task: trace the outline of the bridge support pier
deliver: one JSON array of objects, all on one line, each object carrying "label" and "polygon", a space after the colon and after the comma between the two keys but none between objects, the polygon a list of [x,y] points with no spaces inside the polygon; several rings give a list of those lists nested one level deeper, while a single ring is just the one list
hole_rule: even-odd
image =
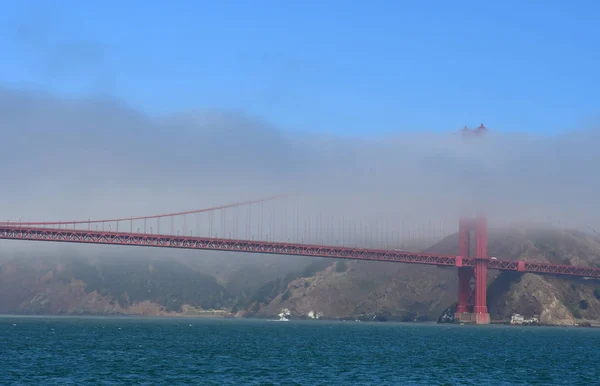
[{"label": "bridge support pier", "polygon": [[[488,264],[487,247],[487,223],[485,217],[481,216],[475,219],[465,218],[461,218],[459,222],[459,254],[461,257],[459,264],[457,258],[458,274],[458,304],[455,314],[455,322],[460,323],[490,324],[490,316],[488,312],[486,303],[487,293],[487,268]],[[462,267],[462,257],[471,257],[475,257],[475,267]],[[474,256],[471,252],[472,233],[475,233],[475,252]]]}]

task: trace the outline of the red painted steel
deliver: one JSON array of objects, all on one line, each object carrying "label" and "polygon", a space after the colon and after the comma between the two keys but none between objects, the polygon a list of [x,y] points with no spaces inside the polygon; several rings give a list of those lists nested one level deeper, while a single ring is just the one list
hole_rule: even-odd
[{"label": "red painted steel", "polygon": [[543,274],[560,275],[566,275],[587,277],[600,278],[600,268],[577,266],[561,265],[524,261],[524,272]]},{"label": "red painted steel", "polygon": [[[130,221],[143,220],[181,216],[220,210],[259,203],[272,200],[286,196],[284,195],[278,195],[274,196],[234,203],[213,207],[201,209],[179,212],[156,215],[120,218],[113,219],[93,220],[60,221],[40,222],[19,222],[18,225],[22,227],[25,226],[32,226],[65,225],[74,226],[80,224],[115,223],[123,222]],[[0,224],[6,225],[11,223],[5,222],[0,222]]]},{"label": "red painted steel", "polygon": [[488,265],[487,248],[487,224],[485,216],[479,216],[475,221],[476,243],[476,249],[475,278],[476,282],[475,297],[475,303],[473,312],[479,314],[484,314],[488,312],[487,305],[487,269]]},{"label": "red painted steel", "polygon": [[[17,224],[0,224],[0,239],[65,242],[96,244],[122,245],[210,250],[255,253],[260,253],[338,258],[413,263],[452,267],[455,263],[456,256],[452,256],[384,250],[315,245],[259,241],[163,235],[156,235],[140,233],[110,232],[70,229],[57,229],[33,227],[21,227]],[[473,264],[473,262],[463,260],[464,264]]]},{"label": "red painted steel", "polygon": [[487,133],[489,131],[487,127],[485,127],[483,123],[480,126],[472,130],[471,130],[466,126],[460,131],[463,136],[472,136],[483,135]]},{"label": "red painted steel", "polygon": [[[456,267],[458,260],[463,267],[475,267],[476,258],[465,256],[459,260],[457,256],[407,252],[401,251],[287,243],[228,239],[146,234],[142,233],[96,231],[72,229],[62,229],[22,226],[12,223],[0,223],[0,239],[63,242],[94,244],[120,245],[177,248],[205,250],[308,256],[421,264],[432,265],[443,267]],[[600,279],[600,268],[580,266],[557,265],[551,263],[486,259],[487,268],[496,270],[555,275],[565,275],[577,277],[587,277]]]}]

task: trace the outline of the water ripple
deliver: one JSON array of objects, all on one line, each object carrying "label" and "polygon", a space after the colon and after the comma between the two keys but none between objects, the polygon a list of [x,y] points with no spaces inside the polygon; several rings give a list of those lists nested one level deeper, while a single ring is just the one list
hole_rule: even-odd
[{"label": "water ripple", "polygon": [[591,329],[446,326],[375,323],[307,322],[272,323],[246,320],[197,320],[114,318],[25,318],[1,317],[0,322],[0,370],[3,384],[79,385],[84,384],[118,385],[193,384],[222,385],[255,384],[400,385],[512,385],[529,384],[552,385],[592,385],[600,378],[600,330]]}]

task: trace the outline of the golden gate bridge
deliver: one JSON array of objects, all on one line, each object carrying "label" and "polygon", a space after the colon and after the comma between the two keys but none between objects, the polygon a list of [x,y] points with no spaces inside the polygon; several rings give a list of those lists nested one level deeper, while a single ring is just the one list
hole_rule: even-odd
[{"label": "golden gate bridge", "polygon": [[[348,226],[339,228],[329,226],[327,232],[324,224],[313,224],[314,231],[308,225],[309,221],[305,218],[302,225],[287,227],[295,218],[275,222],[273,213],[268,214],[269,221],[263,221],[264,216],[259,215],[263,203],[282,198],[278,196],[197,210],[146,216],[92,220],[41,222],[0,222],[0,239],[91,244],[172,248],[302,256],[418,264],[457,268],[459,282],[457,318],[463,321],[481,323],[490,323],[486,305],[487,269],[494,270],[572,277],[586,277],[600,279],[600,268],[555,264],[544,262],[506,260],[487,257],[487,224],[485,216],[459,219],[459,251],[457,255],[447,255],[413,252],[400,249],[402,237],[387,241],[381,234],[374,234],[376,247],[357,246],[357,231]],[[318,232],[329,233],[329,237],[317,243],[314,237],[320,237]],[[199,215],[206,216],[203,226],[197,227]],[[241,221],[239,214],[239,209],[249,209]],[[232,212],[229,223],[221,220],[227,217],[227,210]],[[215,212],[221,212],[220,222],[213,218]],[[255,224],[248,223],[254,209]],[[359,238],[374,228],[370,227],[359,234]]]},{"label": "golden gate bridge", "polygon": [[[458,229],[459,246],[457,255],[448,255],[405,251],[403,237],[412,232],[397,228],[391,232],[378,225],[353,223],[334,218],[308,216],[298,204],[279,208],[279,217],[272,211],[265,212],[265,203],[286,200],[286,196],[274,196],[203,209],[144,216],[88,220],[32,222],[12,221],[0,222],[0,239],[14,240],[171,248],[301,256],[357,260],[420,264],[458,269],[458,303],[455,320],[486,325],[490,320],[486,304],[487,270],[509,271],[576,278],[600,278],[600,268],[529,261],[517,261],[489,257],[487,253],[487,221],[484,215],[460,218]],[[482,125],[474,133],[483,133],[487,129]]]}]

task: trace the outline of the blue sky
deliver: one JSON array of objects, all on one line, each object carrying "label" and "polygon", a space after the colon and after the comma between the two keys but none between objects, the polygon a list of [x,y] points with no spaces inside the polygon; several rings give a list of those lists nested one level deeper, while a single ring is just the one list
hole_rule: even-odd
[{"label": "blue sky", "polygon": [[598,26],[600,2],[594,1],[381,1],[203,1],[153,2],[108,0],[103,2],[65,1],[60,6],[42,2],[5,2],[0,17],[0,83],[13,87],[45,90],[64,95],[101,95],[119,98],[153,116],[197,109],[220,109],[242,111],[266,120],[283,129],[350,135],[363,135],[410,130],[450,130],[482,123],[497,130],[552,133],[579,128],[589,128],[598,123],[600,100],[600,30]]}]

